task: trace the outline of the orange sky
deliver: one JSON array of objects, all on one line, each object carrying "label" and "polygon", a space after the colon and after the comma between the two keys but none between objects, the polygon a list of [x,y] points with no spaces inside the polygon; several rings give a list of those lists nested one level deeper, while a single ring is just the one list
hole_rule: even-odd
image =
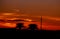
[{"label": "orange sky", "polygon": [[[60,26],[60,1],[59,0],[0,0],[0,12],[4,12],[4,13],[0,13],[0,19],[7,20],[7,18],[11,20],[15,19],[15,16],[16,18],[18,17],[19,18],[20,17],[20,18],[24,18],[25,19],[25,18],[27,19],[28,18],[28,19],[31,19],[35,21],[39,21],[40,22],[40,16],[43,16],[43,29],[48,29],[49,30],[49,29],[56,29],[57,30],[60,29],[59,26]],[[11,12],[11,14],[6,14],[6,13],[8,13],[8,12],[10,13]],[[12,25],[8,23],[8,25]],[[2,16],[1,14],[3,14]],[[2,25],[4,24],[2,23]],[[16,25],[13,23],[14,25]],[[47,27],[48,25],[49,27]],[[12,26],[9,26],[12,27]],[[17,15],[17,17],[16,16]],[[49,28],[49,27],[51,27]],[[5,14],[4,14],[5,13]],[[18,14],[19,14],[19,15]],[[5,24],[6,25],[6,24]],[[46,26],[46,27],[45,26]],[[55,27],[54,27],[55,26]],[[51,28],[52,27],[52,28]]]},{"label": "orange sky", "polygon": [[43,16],[41,15],[46,16],[47,16],[60,17],[60,1],[58,0],[0,0],[1,5],[0,6],[0,12],[18,12],[24,14],[34,15],[38,15]]},{"label": "orange sky", "polygon": [[[45,30],[60,30],[60,18],[52,17],[46,16],[42,16],[42,29]],[[15,28],[16,26],[16,22],[12,21],[10,23],[6,20],[7,21],[3,22],[1,20],[0,24],[0,28]],[[41,24],[40,26],[41,22],[41,19],[39,23],[39,21],[33,22],[24,22],[25,27],[27,28],[30,23],[37,24],[38,26],[37,25],[38,29],[41,29]],[[38,15],[37,18],[39,18],[40,19]],[[5,15],[6,15],[6,14],[5,13]],[[5,16],[4,15],[4,17],[5,17]],[[12,18],[11,17],[11,19],[12,19]],[[4,19],[3,18],[3,20],[4,20]],[[15,20],[15,19],[14,18],[14,20]]]}]

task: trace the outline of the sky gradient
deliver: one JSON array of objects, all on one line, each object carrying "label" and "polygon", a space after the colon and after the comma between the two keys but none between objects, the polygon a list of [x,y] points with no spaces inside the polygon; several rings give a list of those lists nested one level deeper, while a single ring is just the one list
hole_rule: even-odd
[{"label": "sky gradient", "polygon": [[[60,17],[60,0],[0,0],[0,12],[13,12],[17,12],[25,14],[34,15],[47,16]],[[17,10],[18,11],[16,11],[16,10]]]}]

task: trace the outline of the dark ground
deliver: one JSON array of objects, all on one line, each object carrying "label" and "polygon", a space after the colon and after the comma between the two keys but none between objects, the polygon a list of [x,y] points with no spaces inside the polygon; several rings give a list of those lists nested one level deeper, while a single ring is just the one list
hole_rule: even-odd
[{"label": "dark ground", "polygon": [[0,34],[3,33],[3,34],[7,34],[7,32],[9,36],[11,33],[15,35],[16,35],[16,34],[21,36],[22,35],[26,36],[24,35],[31,36],[29,35],[34,36],[38,36],[45,37],[49,36],[50,37],[51,36],[52,37],[56,36],[54,37],[60,37],[60,31],[53,31],[41,30],[37,31],[39,30],[33,30],[35,31],[29,30],[19,30],[21,31],[14,29],[4,29],[0,28]]},{"label": "dark ground", "polygon": [[0,28],[0,32],[24,32],[22,33],[27,32],[32,32],[36,33],[34,32],[39,33],[48,34],[50,33],[53,34],[51,33],[55,34],[56,33],[60,33],[60,31],[55,31],[43,30],[17,30],[14,28],[8,29]]}]

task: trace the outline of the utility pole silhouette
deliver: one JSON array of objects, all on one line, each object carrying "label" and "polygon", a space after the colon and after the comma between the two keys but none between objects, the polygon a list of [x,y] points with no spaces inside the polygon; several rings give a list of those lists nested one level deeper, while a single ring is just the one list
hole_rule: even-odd
[{"label": "utility pole silhouette", "polygon": [[41,31],[42,29],[42,15],[41,17]]}]

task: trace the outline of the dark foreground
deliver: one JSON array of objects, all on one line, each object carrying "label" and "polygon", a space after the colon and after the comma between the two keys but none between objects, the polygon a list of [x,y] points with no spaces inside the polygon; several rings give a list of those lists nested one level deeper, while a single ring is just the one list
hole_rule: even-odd
[{"label": "dark foreground", "polygon": [[4,34],[8,33],[8,35],[12,33],[15,35],[16,34],[22,36],[20,35],[25,35],[23,36],[27,35],[31,35],[32,37],[32,35],[37,36],[41,36],[41,37],[45,36],[43,37],[48,36],[54,37],[55,36],[59,37],[60,35],[60,31],[53,31],[41,30],[22,30],[10,29],[4,29],[0,28],[0,34],[3,33]]},{"label": "dark foreground", "polygon": [[0,28],[0,32],[35,32],[46,33],[60,33],[60,30],[55,31],[45,30],[17,30],[14,28],[8,29],[4,28],[6,29],[2,28]]}]

